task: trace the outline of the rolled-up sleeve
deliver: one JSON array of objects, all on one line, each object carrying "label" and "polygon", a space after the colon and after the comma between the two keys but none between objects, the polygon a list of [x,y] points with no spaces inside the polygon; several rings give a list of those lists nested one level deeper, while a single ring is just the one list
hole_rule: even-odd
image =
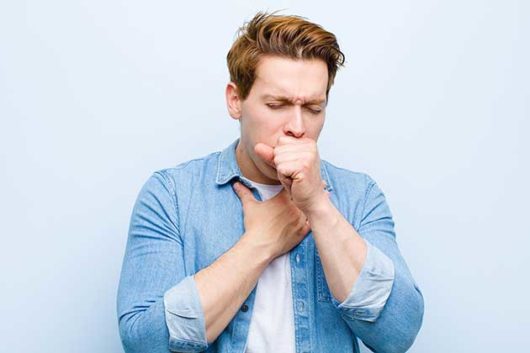
[{"label": "rolled-up sleeve", "polygon": [[193,276],[188,276],[177,285],[165,292],[164,297],[165,316],[170,338],[170,348],[184,352],[193,352],[206,350],[207,346],[204,317],[196,285]]},{"label": "rolled-up sleeve", "polygon": [[332,297],[332,300],[336,307],[344,311],[348,315],[353,318],[372,322],[376,320],[382,311],[391,292],[394,278],[394,267],[392,261],[382,252],[371,244],[370,242],[366,241],[367,251],[365,262],[362,269],[347,298],[341,303]]},{"label": "rolled-up sleeve", "polygon": [[132,212],[126,249],[120,279],[117,298],[117,310],[120,335],[126,353],[199,352],[207,348],[204,318],[197,290],[192,276],[186,274],[183,255],[183,245],[180,232],[175,188],[170,177],[163,171],[157,171],[145,183],[138,196]]},{"label": "rolled-up sleeve", "polygon": [[[386,275],[387,261],[382,257],[377,257],[381,262],[375,260],[368,262],[368,266],[360,275],[358,283],[354,284],[351,295],[342,303],[332,299],[333,303],[354,334],[369,348],[374,352],[389,353],[402,353],[407,351],[413,343],[422,325],[424,309],[424,303],[423,296],[399,250],[395,235],[393,218],[383,193],[378,186],[370,177],[366,176],[366,196],[360,224],[357,231],[368,243],[386,256],[392,262],[394,271],[392,280]],[[362,289],[368,287],[374,288],[372,282],[363,280],[363,276],[367,278],[381,278],[385,285],[392,287],[386,299],[382,293],[386,291],[381,287],[375,285],[376,291]],[[373,254],[378,252],[371,249]]]}]

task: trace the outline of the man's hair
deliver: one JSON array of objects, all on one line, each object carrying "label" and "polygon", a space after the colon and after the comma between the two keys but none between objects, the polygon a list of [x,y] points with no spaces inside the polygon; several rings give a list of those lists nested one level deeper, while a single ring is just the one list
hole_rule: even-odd
[{"label": "man's hair", "polygon": [[328,82],[326,92],[327,97],[339,66],[344,66],[345,58],[337,42],[335,35],[323,29],[320,25],[310,22],[299,16],[289,15],[290,16],[269,14],[265,12],[258,12],[254,18],[239,28],[236,39],[227,55],[227,62],[231,81],[237,85],[239,95],[242,100],[246,99],[256,78],[256,69],[261,57],[268,55],[277,56],[294,59],[321,59],[326,63],[328,70]]}]

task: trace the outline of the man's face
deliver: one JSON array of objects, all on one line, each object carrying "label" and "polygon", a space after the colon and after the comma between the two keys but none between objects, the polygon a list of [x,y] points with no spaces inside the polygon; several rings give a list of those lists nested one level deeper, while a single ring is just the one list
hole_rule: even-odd
[{"label": "man's face", "polygon": [[324,61],[319,59],[305,60],[296,60],[274,56],[266,56],[261,58],[256,71],[256,78],[247,99],[243,101],[234,98],[235,90],[230,89],[231,82],[227,88],[227,100],[231,117],[240,120],[241,132],[240,142],[237,151],[238,163],[244,175],[254,181],[269,184],[278,184],[276,170],[267,164],[254,153],[254,146],[258,143],[264,143],[272,147],[276,146],[279,136],[305,137],[317,140],[324,124],[328,75],[327,67]]}]

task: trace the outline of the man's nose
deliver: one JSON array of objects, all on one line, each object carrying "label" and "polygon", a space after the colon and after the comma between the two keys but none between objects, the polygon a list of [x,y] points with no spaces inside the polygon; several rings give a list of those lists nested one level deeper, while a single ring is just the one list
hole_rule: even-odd
[{"label": "man's nose", "polygon": [[305,133],[305,126],[302,114],[302,107],[295,105],[291,113],[288,121],[285,126],[284,133],[289,136],[292,136],[298,138],[303,137]]}]

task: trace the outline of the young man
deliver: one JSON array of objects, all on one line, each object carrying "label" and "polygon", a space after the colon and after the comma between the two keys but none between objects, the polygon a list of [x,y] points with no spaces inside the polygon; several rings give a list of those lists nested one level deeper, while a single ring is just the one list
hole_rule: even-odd
[{"label": "young man", "polygon": [[121,338],[126,352],[282,352],[359,352],[357,337],[375,352],[405,352],[412,344],[421,326],[423,314],[423,298],[397,247],[392,217],[382,192],[370,177],[333,166],[319,157],[317,140],[323,127],[329,91],[338,68],[345,62],[334,35],[299,17],[258,13],[242,30],[227,56],[231,80],[225,89],[229,115],[240,122],[241,136],[224,150],[154,173],[141,190],[133,211],[118,295],[118,313]]}]

